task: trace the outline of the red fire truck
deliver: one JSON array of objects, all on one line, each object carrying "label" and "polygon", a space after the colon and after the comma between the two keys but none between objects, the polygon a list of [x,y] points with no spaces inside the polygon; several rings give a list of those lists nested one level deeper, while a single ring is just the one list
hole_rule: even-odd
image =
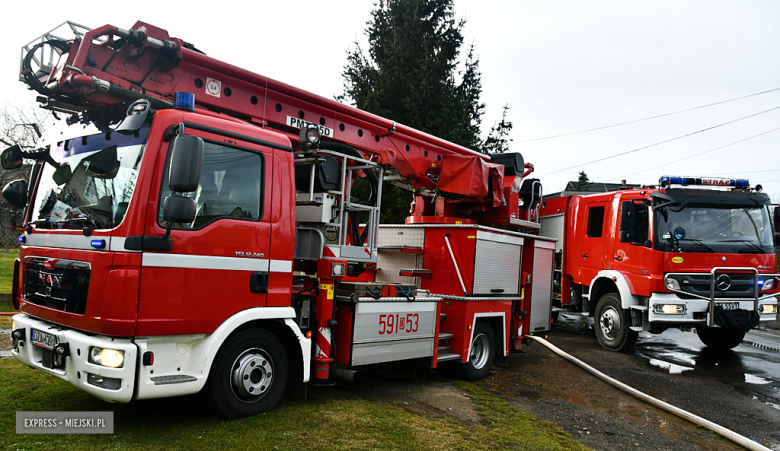
[{"label": "red fire truck", "polygon": [[[22,312],[13,317],[13,355],[24,364],[65,380],[100,399],[118,402],[204,392],[216,411],[236,419],[272,409],[285,392],[304,396],[307,384],[327,385],[365,365],[406,360],[435,368],[448,361],[472,381],[487,376],[494,363],[505,363],[511,350],[518,350],[527,332],[549,330],[554,239],[539,237],[539,224],[527,220],[531,199],[540,195],[538,180],[525,178],[534,170],[517,152],[490,157],[361,110],[307,92],[206,56],[192,45],[140,21],[129,30],[107,25],[90,31],[68,22],[77,35],[73,40],[56,39],[51,33],[25,47],[20,77],[39,94],[40,105],[57,113],[66,124],[43,139],[37,151],[24,153],[18,146],[2,152],[3,168],[17,168],[26,160],[33,163],[29,185],[24,179],[9,183],[2,192],[7,201],[27,209],[20,256],[14,266],[13,303]],[[411,215],[402,225],[380,225],[379,212],[383,179],[415,192]],[[351,188],[359,181],[371,189],[366,199]]]},{"label": "red fire truck", "polygon": [[593,318],[597,339],[603,347],[616,351],[629,350],[634,344],[641,330],[659,333],[670,327],[695,327],[703,344],[715,348],[728,349],[739,345],[747,331],[762,322],[776,320],[778,280],[769,198],[760,188],[750,189],[747,180],[664,176],[658,186],[585,195],[563,193],[559,196],[546,197],[539,209],[543,235],[557,237],[554,304]]}]

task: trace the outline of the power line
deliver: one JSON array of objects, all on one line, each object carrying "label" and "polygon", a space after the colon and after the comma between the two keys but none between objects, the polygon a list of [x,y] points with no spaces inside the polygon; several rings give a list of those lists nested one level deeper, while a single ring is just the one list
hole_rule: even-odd
[{"label": "power line", "polygon": [[775,110],[780,109],[780,106],[764,111],[746,116],[730,121],[713,126],[690,133],[684,135],[659,142],[638,148],[605,157],[587,162],[579,164],[562,169],[544,174],[544,176],[557,173],[610,159],[625,155],[656,146],[674,141],[700,133],[724,126],[730,124],[746,119],[770,112]]},{"label": "power line", "polygon": [[[780,130],[780,127],[740,140],[702,152],[669,162],[668,162],[649,168],[637,172],[614,178],[607,180],[615,180],[620,179],[645,172],[652,169],[656,169],[661,167],[679,162],[721,149],[740,143]],[[764,171],[749,171],[752,172],[766,172]]]},{"label": "power line", "polygon": [[780,88],[776,88],[732,99],[731,99],[708,104],[700,106],[672,112],[653,116],[635,120],[599,127],[578,131],[566,133],[523,141],[517,141],[517,143],[526,143],[578,134],[626,125],[654,119],[699,109],[705,108],[730,102],[743,99],[768,93],[780,90]]}]

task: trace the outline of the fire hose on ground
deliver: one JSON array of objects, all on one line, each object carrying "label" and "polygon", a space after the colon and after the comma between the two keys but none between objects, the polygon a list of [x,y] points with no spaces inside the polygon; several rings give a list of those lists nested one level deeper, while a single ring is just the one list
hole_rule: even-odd
[{"label": "fire hose on ground", "polygon": [[566,359],[582,368],[611,385],[633,396],[661,409],[716,433],[750,450],[763,451],[771,451],[770,449],[739,434],[729,429],[672,405],[650,396],[600,372],[591,366],[565,352],[553,345],[543,338],[535,336],[529,336],[527,337],[535,340],[551,350],[558,355]]}]

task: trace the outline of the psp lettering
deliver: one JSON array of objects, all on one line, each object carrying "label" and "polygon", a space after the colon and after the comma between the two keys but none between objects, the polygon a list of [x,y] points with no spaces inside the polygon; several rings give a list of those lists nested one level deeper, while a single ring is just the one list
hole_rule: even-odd
[{"label": "psp lettering", "polygon": [[293,127],[300,129],[306,126],[311,127],[317,128],[322,136],[332,138],[334,135],[333,129],[331,129],[322,125],[303,120],[292,116],[287,116],[287,125]]}]

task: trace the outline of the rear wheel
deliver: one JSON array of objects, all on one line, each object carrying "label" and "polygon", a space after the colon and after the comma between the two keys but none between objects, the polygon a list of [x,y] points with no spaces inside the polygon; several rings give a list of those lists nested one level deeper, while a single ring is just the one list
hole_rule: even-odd
[{"label": "rear wheel", "polygon": [[727,349],[731,349],[739,345],[745,337],[745,331],[737,329],[728,329],[703,326],[697,326],[696,329],[700,340],[707,346],[716,349],[726,350]]},{"label": "rear wheel", "polygon": [[594,320],[597,338],[602,347],[614,351],[626,351],[632,348],[636,341],[638,336],[638,332],[630,330],[631,319],[629,311],[623,309],[618,293],[609,293],[602,296],[597,303]]},{"label": "rear wheel", "polygon": [[495,334],[492,328],[489,324],[482,322],[477,322],[474,331],[470,349],[468,361],[462,365],[462,372],[464,377],[469,380],[474,381],[482,379],[489,375],[495,359]]},{"label": "rear wheel", "polygon": [[225,343],[218,353],[212,366],[205,393],[213,409],[219,414],[227,418],[236,419],[250,416],[273,409],[281,398],[287,382],[288,368],[287,356],[282,345],[276,336],[265,330],[258,329],[240,332]]}]

